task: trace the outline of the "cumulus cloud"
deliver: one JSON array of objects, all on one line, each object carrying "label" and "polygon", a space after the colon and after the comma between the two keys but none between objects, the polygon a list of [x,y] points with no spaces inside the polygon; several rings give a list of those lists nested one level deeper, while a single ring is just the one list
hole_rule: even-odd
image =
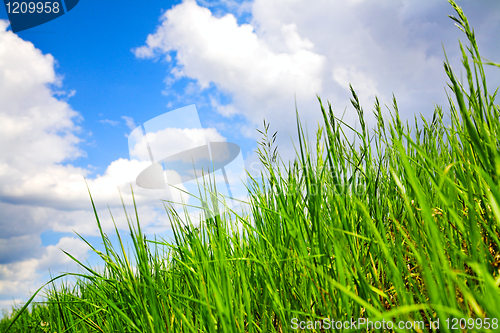
[{"label": "cumulus cloud", "polygon": [[[57,246],[41,247],[40,233],[44,230],[50,229],[59,223],[64,224],[63,215],[71,221],[78,220],[89,229],[95,229],[89,209],[84,178],[89,172],[84,169],[61,164],[86,155],[77,145],[82,141],[77,135],[81,130],[77,123],[83,119],[66,101],[59,100],[54,89],[60,87],[61,80],[54,71],[54,58],[49,54],[44,54],[31,43],[24,41],[10,31],[6,31],[7,22],[0,20],[0,122],[2,128],[0,136],[0,146],[2,150],[0,157],[0,257],[0,299],[22,296],[29,290],[33,290],[42,284],[38,280],[49,267],[55,270],[68,263],[61,255],[59,247],[64,247],[80,258],[87,250],[82,247],[82,242],[76,239],[62,239]],[[87,203],[84,214],[78,209]]]},{"label": "cumulus cloud", "polygon": [[202,89],[213,83],[222,91],[231,94],[237,109],[221,107],[220,112],[226,115],[243,113],[256,122],[260,121],[269,109],[285,99],[293,100],[293,93],[302,96],[313,95],[322,91],[323,78],[321,74],[325,68],[325,57],[314,52],[312,43],[298,34],[296,25],[292,23],[281,25],[279,34],[283,47],[279,50],[256,34],[252,25],[246,24],[238,25],[235,17],[231,14],[218,18],[212,15],[209,9],[199,6],[193,1],[186,1],[168,11],[161,17],[162,22],[155,33],[148,36],[145,45],[134,50],[136,57],[146,58],[162,55],[170,56],[170,51],[176,51],[176,65],[170,74],[175,78],[188,77],[196,80]]},{"label": "cumulus cloud", "polygon": [[30,291],[33,292],[46,282],[43,278],[47,278],[45,274],[49,268],[53,272],[76,272],[78,268],[77,264],[61,250],[71,253],[77,260],[84,261],[87,256],[89,248],[82,240],[71,237],[62,237],[56,245],[50,245],[39,250],[40,253],[34,258],[29,258],[3,264],[0,264],[0,296],[6,295],[10,296],[10,299],[2,299],[0,302],[0,308],[9,308],[13,305],[12,296],[16,296],[15,300],[19,302],[23,301]]},{"label": "cumulus cloud", "polygon": [[62,237],[56,245],[50,245],[45,248],[45,252],[37,262],[36,270],[43,271],[48,269],[55,270],[64,270],[71,266],[76,267],[74,261],[61,250],[68,252],[77,259],[81,261],[85,259],[87,254],[90,249],[86,243],[80,239],[72,237]]},{"label": "cumulus cloud", "polygon": [[41,241],[38,235],[22,235],[20,236],[16,236],[6,239],[0,238],[0,264],[6,264],[19,261],[24,259],[33,257],[33,254],[38,252],[38,248],[41,244]]},{"label": "cumulus cloud", "polygon": [[[54,97],[49,85],[59,85],[59,80],[54,71],[54,58],[50,55],[44,55],[30,43],[22,40],[11,32],[0,31],[0,99],[1,103],[0,122],[2,126],[2,134],[0,138],[0,146],[2,146],[0,183],[14,176],[16,172],[33,172],[37,166],[33,161],[45,165],[57,163],[84,155],[77,145],[81,141],[75,134],[79,129],[74,121],[81,117],[65,102],[60,101]],[[15,171],[7,165],[16,165]]]},{"label": "cumulus cloud", "polygon": [[104,120],[99,120],[99,122],[104,124],[108,124],[112,126],[116,126],[120,123],[117,121],[106,119],[102,119]]},{"label": "cumulus cloud", "polygon": [[135,129],[137,127],[132,117],[124,116],[122,116],[122,119],[124,119],[126,126],[131,130]]}]

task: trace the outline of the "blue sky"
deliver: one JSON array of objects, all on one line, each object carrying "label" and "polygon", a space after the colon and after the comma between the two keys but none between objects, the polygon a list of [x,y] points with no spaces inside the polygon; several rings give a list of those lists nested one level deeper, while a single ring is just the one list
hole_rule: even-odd
[{"label": "blue sky", "polygon": [[[466,39],[447,16],[454,13],[446,1],[369,0],[317,1],[312,7],[307,0],[203,1],[100,1],[82,0],[72,11],[43,25],[14,34],[4,21],[0,21],[0,139],[0,308],[9,308],[13,300],[22,301],[48,278],[48,273],[76,269],[59,249],[69,250],[78,258],[96,264],[97,260],[74,234],[74,229],[94,243],[98,243],[97,232],[83,178],[87,179],[107,232],[112,226],[107,209],[108,204],[121,230],[126,229],[117,187],[123,192],[127,206],[132,202],[128,187],[141,168],[129,160],[127,136],[134,127],[168,111],[195,104],[203,127],[212,135],[240,145],[247,167],[257,161],[254,151],[259,136],[255,128],[262,128],[263,117],[270,122],[272,131],[278,131],[278,145],[283,158],[292,158],[295,121],[294,105],[296,97],[299,112],[312,133],[321,117],[316,94],[331,102],[336,114],[355,124],[356,116],[349,104],[349,82],[354,86],[366,111],[369,125],[373,120],[370,111],[376,94],[383,104],[389,105],[394,92],[404,119],[412,119],[415,114],[431,115],[435,104],[446,106],[443,45],[455,70],[460,74],[458,39]],[[485,0],[459,1],[476,32],[482,56],[500,63],[500,2]],[[169,235],[168,222],[154,193],[138,189],[139,215],[147,233]],[[500,85],[499,71],[488,67],[487,73],[492,89]],[[0,7],[0,20],[7,20],[5,8]]]},{"label": "blue sky", "polygon": [[[124,143],[123,134],[130,130],[121,116],[133,117],[136,124],[140,124],[164,112],[187,105],[190,101],[178,100],[161,93],[165,88],[164,81],[172,65],[158,59],[154,61],[141,61],[130,50],[143,45],[147,35],[155,30],[160,15],[165,11],[181,1],[147,1],[140,5],[118,5],[110,1],[100,2],[98,9],[93,1],[80,1],[77,10],[40,26],[17,33],[19,37],[34,44],[39,49],[54,56],[57,62],[56,73],[63,76],[62,86],[57,90],[75,91],[75,95],[70,98],[71,107],[82,115],[84,119],[80,124],[83,129],[82,137],[85,141],[82,147],[89,157],[70,161],[73,165],[87,167],[90,163],[92,174],[102,173],[111,162],[119,158],[128,156],[128,147]],[[199,105],[201,120],[206,127],[213,122],[222,120],[208,107]],[[179,91],[193,80],[186,79],[181,80],[174,85],[174,90]],[[7,18],[3,6],[0,10],[0,18]],[[192,96],[193,102],[202,97]],[[204,92],[200,95],[205,96],[208,92]]]}]

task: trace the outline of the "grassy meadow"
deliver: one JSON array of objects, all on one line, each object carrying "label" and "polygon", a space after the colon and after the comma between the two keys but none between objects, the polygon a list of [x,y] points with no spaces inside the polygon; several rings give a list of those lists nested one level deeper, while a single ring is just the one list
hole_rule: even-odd
[{"label": "grassy meadow", "polygon": [[[176,238],[172,241],[146,239],[135,210],[129,223],[133,246],[130,254],[126,246],[113,247],[95,214],[105,248],[103,253],[89,245],[103,259],[103,267],[98,272],[82,263],[76,283],[49,283],[39,291],[45,293],[44,302],[30,303],[15,309],[0,321],[0,332],[285,332],[305,330],[320,332],[333,330],[338,321],[394,322],[394,327],[344,326],[338,331],[459,332],[453,326],[454,321],[470,332],[500,332],[500,107],[494,103],[496,93],[487,89],[483,65],[473,31],[461,9],[451,0],[457,14],[453,19],[466,36],[468,45],[460,44],[465,82],[460,82],[446,60],[443,66],[449,79],[449,105],[445,110],[436,106],[432,119],[416,118],[414,123],[402,123],[395,98],[390,108],[391,117],[384,119],[378,99],[372,109],[378,122],[374,128],[368,128],[364,120],[365,113],[353,88],[351,101],[359,116],[358,131],[335,116],[330,104],[318,100],[324,121],[311,145],[297,115],[298,143],[294,162],[283,161],[274,145],[274,136],[264,127],[258,153],[264,167],[263,176],[249,180],[249,202],[247,213],[229,212],[210,217],[198,226],[186,225],[169,205],[164,203]],[[414,323],[413,329],[396,327],[399,321]],[[219,200],[214,195],[205,195],[206,200]],[[428,324],[439,320],[439,328]],[[328,317],[332,326],[327,329]]]}]

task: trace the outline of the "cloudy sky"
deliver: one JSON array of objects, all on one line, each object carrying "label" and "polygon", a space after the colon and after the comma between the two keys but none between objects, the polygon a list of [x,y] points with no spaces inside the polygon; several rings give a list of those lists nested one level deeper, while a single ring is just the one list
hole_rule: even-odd
[{"label": "cloudy sky", "polygon": [[[65,249],[81,260],[96,264],[97,260],[73,230],[98,246],[97,231],[85,182],[85,177],[106,230],[112,227],[108,204],[120,229],[125,230],[126,223],[119,195],[120,190],[128,207],[131,203],[130,184],[145,166],[138,161],[129,159],[128,135],[137,126],[168,111],[195,103],[203,130],[197,134],[240,145],[247,168],[256,160],[254,152],[264,117],[277,132],[280,152],[287,158],[292,157],[295,122],[295,97],[301,117],[313,133],[321,116],[316,94],[331,102],[336,114],[355,125],[355,114],[349,103],[349,82],[354,86],[365,108],[369,123],[374,97],[378,96],[382,104],[390,105],[393,92],[404,118],[412,119],[415,114],[431,115],[435,104],[446,106],[443,45],[456,72],[460,75],[458,39],[466,39],[447,16],[455,13],[445,0],[351,0],[347,1],[317,0],[193,1],[98,1],[82,0],[71,12],[43,25],[14,34],[9,27],[4,7],[0,8],[0,308],[9,308],[13,301],[21,302],[48,279],[49,273],[77,269],[60,249]],[[493,0],[460,0],[461,5],[475,30],[482,56],[500,63],[500,2]],[[168,235],[168,221],[155,193],[134,186],[141,220],[148,234]],[[488,67],[489,86],[494,89],[500,85],[500,71]]]}]

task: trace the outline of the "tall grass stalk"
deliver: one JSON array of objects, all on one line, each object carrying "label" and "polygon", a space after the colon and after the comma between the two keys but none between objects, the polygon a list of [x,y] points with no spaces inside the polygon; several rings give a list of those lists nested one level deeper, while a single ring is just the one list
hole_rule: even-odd
[{"label": "tall grass stalk", "polygon": [[[83,269],[76,283],[46,289],[46,300],[14,311],[0,322],[2,331],[23,332],[283,332],[291,330],[293,317],[303,321],[316,321],[328,317],[337,321],[365,318],[372,320],[429,322],[440,319],[440,331],[451,332],[444,323],[450,318],[500,318],[500,234],[500,107],[493,103],[497,92],[489,93],[474,33],[461,9],[450,0],[458,16],[452,18],[467,37],[470,46],[460,44],[467,81],[459,82],[447,59],[443,66],[449,79],[450,125],[445,125],[442,107],[436,107],[432,119],[423,118],[411,127],[402,123],[395,98],[390,119],[383,119],[379,101],[375,102],[376,127],[370,132],[364,120],[364,111],[353,88],[351,102],[358,114],[361,129],[357,132],[335,116],[330,103],[325,104],[318,98],[325,125],[317,129],[316,146],[311,147],[297,115],[298,146],[296,160],[284,163],[273,146],[275,136],[268,138],[267,125],[262,133],[266,136],[258,151],[265,169],[259,178],[250,178],[250,211],[245,215],[233,212],[216,215],[206,211],[207,220],[197,227],[182,222],[176,211],[164,205],[172,223],[175,240],[147,239],[141,229],[136,209],[133,220],[128,221],[133,244],[133,256],[128,254],[117,230],[119,247],[115,249],[104,232],[92,201],[105,252],[101,252],[88,244],[103,260],[104,268],[99,272],[72,257]],[[414,331],[431,331],[432,327],[426,326]],[[353,133],[357,144],[347,138]],[[372,330],[361,326],[356,331]]]}]

